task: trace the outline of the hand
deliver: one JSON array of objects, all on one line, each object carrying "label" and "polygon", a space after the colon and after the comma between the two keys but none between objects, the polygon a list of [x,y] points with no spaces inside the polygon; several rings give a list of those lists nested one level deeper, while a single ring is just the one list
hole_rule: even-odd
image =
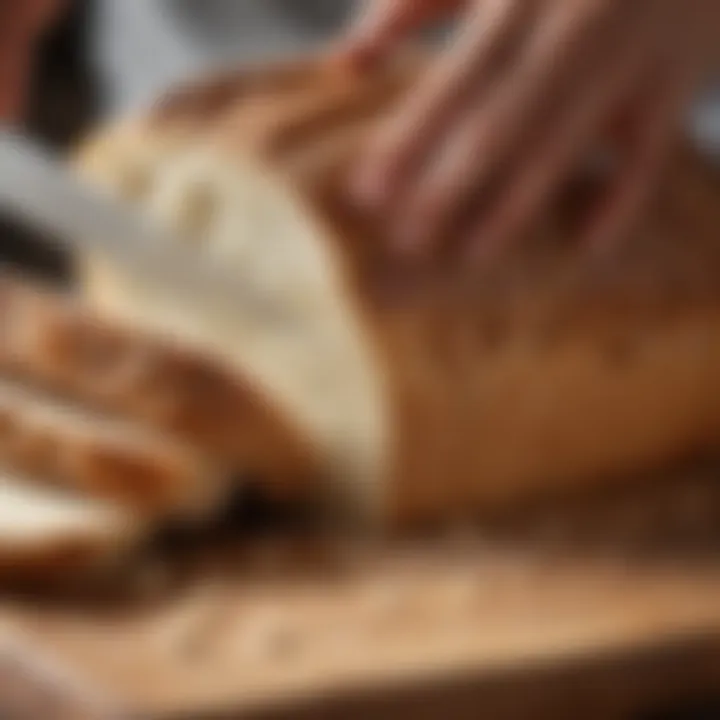
[{"label": "hand", "polygon": [[[460,13],[461,26],[455,42],[374,138],[354,176],[353,196],[367,208],[388,213],[396,252],[422,258],[447,249],[467,260],[486,262],[515,245],[600,141],[611,132],[620,156],[597,205],[584,220],[580,240],[596,250],[611,250],[640,215],[703,72],[710,68],[710,56],[720,44],[720,0],[479,0],[460,2],[437,0],[386,0],[374,3],[347,40],[345,52],[352,61],[364,63],[380,60],[411,34],[434,21]],[[436,248],[440,238],[452,238],[452,248]]]},{"label": "hand", "polygon": [[25,101],[25,96],[32,72],[33,58],[36,46],[43,34],[57,17],[65,4],[65,0],[0,0],[0,121],[15,121],[21,116]]}]

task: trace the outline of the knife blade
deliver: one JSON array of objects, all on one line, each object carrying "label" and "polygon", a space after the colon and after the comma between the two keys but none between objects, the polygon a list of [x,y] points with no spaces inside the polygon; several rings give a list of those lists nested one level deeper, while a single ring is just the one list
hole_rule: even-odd
[{"label": "knife blade", "polygon": [[151,282],[156,288],[182,294],[186,301],[189,293],[199,303],[261,303],[247,282],[239,282],[226,265],[213,261],[205,255],[193,251],[167,231],[156,226],[140,213],[85,183],[69,169],[64,161],[32,139],[13,131],[1,130],[0,135],[0,211],[46,234],[63,249],[75,256],[90,255],[103,258],[138,278]]}]

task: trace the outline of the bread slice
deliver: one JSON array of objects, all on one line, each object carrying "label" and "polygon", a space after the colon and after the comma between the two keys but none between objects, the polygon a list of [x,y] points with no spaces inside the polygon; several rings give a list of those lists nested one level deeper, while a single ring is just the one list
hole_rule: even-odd
[{"label": "bread slice", "polygon": [[85,175],[173,229],[199,252],[221,258],[265,301],[268,313],[248,305],[225,317],[148,287],[99,258],[83,258],[85,297],[102,312],[155,331],[171,332],[191,343],[222,355],[319,448],[332,493],[362,517],[394,526],[447,519],[524,501],[540,493],[572,491],[617,481],[694,453],[716,450],[720,439],[720,223],[720,183],[693,155],[681,151],[670,168],[653,214],[622,253],[600,267],[587,262],[571,250],[572,217],[581,197],[565,199],[512,261],[482,282],[458,269],[435,269],[402,284],[388,272],[382,249],[382,228],[343,201],[341,189],[348,160],[355,156],[375,122],[416,75],[408,71],[394,84],[381,69],[376,77],[341,77],[322,60],[303,64],[298,73],[254,71],[222,85],[223,92],[187,90],[157,112],[99,133],[79,154],[79,167]]},{"label": "bread slice", "polygon": [[85,499],[49,488],[38,487],[24,477],[3,472],[0,476],[0,583],[20,579],[60,579],[102,568],[108,567],[142,537],[144,526],[134,514],[125,511],[110,503]]},{"label": "bread slice", "polygon": [[146,517],[158,520],[169,516],[181,518],[202,518],[218,507],[229,492],[230,476],[226,468],[218,467],[206,457],[180,442],[164,437],[159,433],[76,406],[64,399],[28,389],[17,383],[0,382],[0,466],[38,483],[73,490],[84,496],[110,501]]},{"label": "bread slice", "polygon": [[[177,344],[171,333],[148,334],[118,322],[100,318],[72,298],[7,276],[0,276],[0,371],[10,378],[49,389],[82,405],[126,419],[126,424],[98,420],[98,415],[83,416],[66,410],[72,419],[68,423],[62,408],[18,397],[7,385],[0,395],[0,410],[5,402],[13,407],[14,420],[24,422],[25,441],[40,433],[43,423],[53,424],[56,442],[68,452],[63,461],[37,454],[36,462],[53,464],[45,469],[93,492],[108,493],[150,507],[202,507],[222,493],[224,471],[235,467],[261,476],[269,492],[293,493],[300,479],[315,472],[317,464],[312,448],[253,386],[251,378],[241,377],[214,356]],[[136,463],[136,472],[147,476],[136,488],[129,477],[123,490],[113,477],[124,474],[122,465]],[[7,456],[18,450],[12,444],[13,426]],[[73,473],[59,463],[75,462]],[[97,462],[105,464],[104,469],[89,466]],[[93,430],[84,437],[90,424]]]}]

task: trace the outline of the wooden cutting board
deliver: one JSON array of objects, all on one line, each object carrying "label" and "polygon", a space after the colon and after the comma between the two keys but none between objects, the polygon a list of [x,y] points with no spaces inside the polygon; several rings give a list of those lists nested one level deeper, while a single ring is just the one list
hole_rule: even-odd
[{"label": "wooden cutting board", "polygon": [[363,547],[305,536],[212,539],[146,567],[133,600],[55,603],[5,599],[0,614],[0,717],[44,720],[126,718],[490,718],[625,718],[720,689],[720,484],[712,471],[599,502],[590,500],[563,514],[536,513],[518,523],[398,546]]}]

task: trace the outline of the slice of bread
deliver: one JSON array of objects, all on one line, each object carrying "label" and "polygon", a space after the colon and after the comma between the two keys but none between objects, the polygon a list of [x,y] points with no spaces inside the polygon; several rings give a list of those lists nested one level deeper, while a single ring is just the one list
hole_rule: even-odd
[{"label": "slice of bread", "polygon": [[24,477],[3,472],[0,476],[0,582],[22,578],[51,579],[68,577],[109,566],[143,536],[143,525],[134,514],[125,511],[110,503],[85,499],[53,489],[38,487]]},{"label": "slice of bread", "polygon": [[44,485],[55,485],[88,497],[111,501],[143,516],[159,520],[165,517],[202,518],[219,506],[229,491],[229,472],[180,442],[169,439],[156,432],[75,406],[64,399],[28,389],[16,383],[0,381],[0,466]]},{"label": "slice of bread", "polygon": [[[8,385],[0,400],[22,410],[25,432],[31,434],[45,422],[54,424],[74,462],[88,461],[99,446],[89,447],[94,440],[81,437],[88,423],[93,424],[93,434],[103,438],[104,460],[119,466],[135,458],[151,476],[146,492],[166,493],[165,499],[142,497],[143,488],[125,486],[129,500],[192,506],[217,497],[223,468],[238,469],[259,475],[269,492],[293,493],[316,472],[317,462],[311,446],[257,389],[249,376],[242,376],[211,353],[195,351],[188,343],[178,344],[171,332],[149,334],[119,322],[100,318],[72,298],[7,277],[0,277],[0,371],[9,377],[57,392],[72,402],[125,418],[129,424],[102,422],[72,413],[72,422],[66,423],[60,407],[50,408],[43,400],[30,407],[28,398],[19,399]],[[92,484],[97,491],[115,493],[121,490],[109,476],[99,477],[100,469],[85,467],[80,478],[77,471],[73,480],[88,490]],[[203,464],[203,453],[213,461]],[[38,454],[38,463],[47,460]]]},{"label": "slice of bread", "polygon": [[86,176],[175,230],[182,240],[234,267],[239,280],[263,298],[267,312],[248,306],[222,316],[179,297],[168,297],[98,258],[83,258],[85,297],[103,313],[155,331],[169,332],[223,357],[320,451],[323,465],[346,508],[391,525],[440,520],[520,502],[546,492],[566,492],[616,482],[690,454],[715,451],[720,441],[720,274],[720,181],[690,154],[681,151],[669,168],[652,214],[621,253],[600,267],[577,254],[572,246],[572,220],[583,198],[564,198],[512,260],[490,277],[466,276],[463,268],[431,270],[411,282],[388,273],[382,249],[383,227],[344,202],[342,190],[346,169],[379,118],[417,75],[407,71],[395,85],[380,68],[375,76],[343,77],[321,60],[301,65],[299,73],[251,72],[238,78],[180,92],[159,111],[98,134],[80,153],[79,166]]}]

